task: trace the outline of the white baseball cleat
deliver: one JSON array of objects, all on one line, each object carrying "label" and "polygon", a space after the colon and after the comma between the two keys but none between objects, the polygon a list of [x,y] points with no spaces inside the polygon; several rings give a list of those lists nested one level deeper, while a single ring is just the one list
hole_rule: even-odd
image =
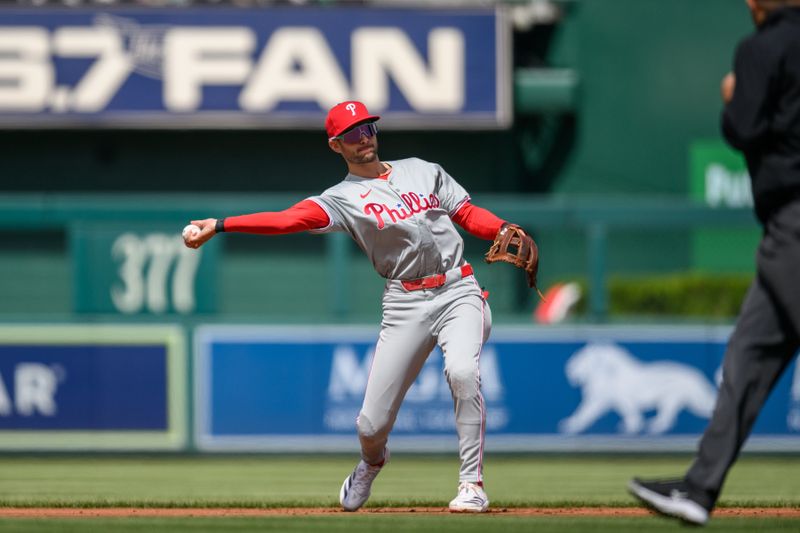
[{"label": "white baseball cleat", "polygon": [[380,471],[388,461],[390,456],[388,448],[385,451],[383,462],[379,465],[368,465],[365,461],[361,460],[350,475],[345,479],[340,490],[339,501],[345,511],[355,511],[364,505],[370,496],[372,484]]},{"label": "white baseball cleat", "polygon": [[482,487],[474,483],[463,481],[459,483],[458,494],[449,504],[449,510],[452,512],[470,512],[477,513],[486,512],[489,506],[489,499]]}]

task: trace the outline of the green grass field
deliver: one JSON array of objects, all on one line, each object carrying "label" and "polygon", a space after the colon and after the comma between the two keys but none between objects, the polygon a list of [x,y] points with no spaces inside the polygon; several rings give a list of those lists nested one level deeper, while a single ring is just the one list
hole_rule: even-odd
[{"label": "green grass field", "polygon": [[[30,456],[0,455],[0,507],[338,507],[338,487],[354,465],[356,456],[293,456],[271,455],[216,456]],[[0,519],[0,531],[317,531],[435,531],[439,532],[502,531],[676,531],[684,529],[679,523],[653,516],[622,518],[508,516],[498,513],[481,516],[361,513],[335,513],[319,516],[136,518]],[[677,475],[686,469],[689,456],[620,456],[493,455],[486,458],[486,487],[494,508],[576,506],[633,506],[636,502],[624,491],[628,479],[635,475],[650,477]],[[458,460],[453,456],[424,456],[396,453],[376,482],[368,507],[443,507],[455,494]],[[800,456],[745,456],[733,468],[720,503],[720,507],[800,507]],[[799,531],[800,519],[714,517],[706,529],[718,531]]]}]

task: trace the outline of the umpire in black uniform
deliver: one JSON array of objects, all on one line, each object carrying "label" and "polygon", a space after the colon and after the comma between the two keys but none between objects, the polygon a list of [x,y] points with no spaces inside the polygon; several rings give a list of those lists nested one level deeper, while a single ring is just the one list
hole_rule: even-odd
[{"label": "umpire in black uniform", "polygon": [[701,440],[693,463],[682,479],[645,481],[634,478],[628,489],[648,506],[661,513],[698,525],[705,524],[720,494],[724,481],[772,388],[800,348],[800,0],[746,0],[757,27],[756,32],[739,43],[735,56],[734,72],[722,79],[722,96],[725,104],[722,116],[722,131],[727,141],[745,155],[751,179],[756,215],[763,227],[763,234],[756,255],[756,276],[747,294],[724,357],[723,376],[714,412]]}]

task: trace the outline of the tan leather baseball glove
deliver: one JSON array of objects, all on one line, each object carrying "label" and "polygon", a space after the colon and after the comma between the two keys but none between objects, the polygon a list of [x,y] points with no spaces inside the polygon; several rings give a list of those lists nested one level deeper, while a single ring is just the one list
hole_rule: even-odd
[{"label": "tan leather baseball glove", "polygon": [[530,288],[537,288],[537,278],[539,258],[538,248],[533,239],[521,228],[514,224],[505,223],[499,230],[485,257],[486,263],[493,263],[499,261],[506,262],[525,270],[528,284]]}]

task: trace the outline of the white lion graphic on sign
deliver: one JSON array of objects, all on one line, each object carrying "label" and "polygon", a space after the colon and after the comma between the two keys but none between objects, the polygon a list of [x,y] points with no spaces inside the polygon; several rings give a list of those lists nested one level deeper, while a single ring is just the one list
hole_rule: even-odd
[{"label": "white lion graphic on sign", "polygon": [[[662,434],[673,426],[678,415],[684,409],[699,417],[710,418],[716,397],[716,390],[701,372],[690,366],[668,361],[648,363],[641,362],[620,346],[612,344],[589,344],[575,353],[567,362],[566,375],[572,385],[581,387],[582,399],[574,413],[559,423],[559,430],[564,433],[575,434],[582,432],[607,413],[614,410],[621,418],[621,430],[627,434],[636,434],[645,431],[650,434]],[[644,413],[655,409],[656,415],[645,422]]]}]

